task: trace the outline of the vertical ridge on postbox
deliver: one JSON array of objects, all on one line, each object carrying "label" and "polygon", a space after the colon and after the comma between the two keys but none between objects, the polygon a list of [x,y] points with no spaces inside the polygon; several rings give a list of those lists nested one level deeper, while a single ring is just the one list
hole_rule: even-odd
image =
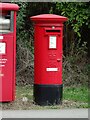
[{"label": "vertical ridge on postbox", "polygon": [[35,29],[34,38],[34,58],[34,100],[37,104],[42,105],[58,104],[61,103],[62,97],[62,60],[62,52],[63,54],[62,48],[63,30],[63,22],[67,21],[67,18],[62,16],[51,14],[41,14],[43,15],[32,16],[31,19],[34,23],[34,31]]},{"label": "vertical ridge on postbox", "polygon": [[15,78],[16,68],[15,70],[16,66],[16,12],[18,11],[19,7],[17,4],[5,3],[0,3],[0,102],[6,102],[13,101],[15,98]]}]

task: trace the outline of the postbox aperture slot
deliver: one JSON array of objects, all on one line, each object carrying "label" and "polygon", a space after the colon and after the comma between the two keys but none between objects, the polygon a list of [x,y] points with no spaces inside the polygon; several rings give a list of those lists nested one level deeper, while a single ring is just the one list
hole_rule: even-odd
[{"label": "postbox aperture slot", "polygon": [[[13,32],[13,28],[14,16],[14,12],[13,11],[9,11],[4,15],[0,15],[0,33],[6,33]],[[3,11],[2,10],[2,12],[3,12]]]},{"label": "postbox aperture slot", "polygon": [[45,31],[49,33],[51,32],[54,33],[52,32],[56,33],[60,33],[60,30],[47,30]]},{"label": "postbox aperture slot", "polygon": [[61,30],[57,28],[51,29],[53,28],[44,28],[45,30],[45,35],[51,35],[49,34],[54,35],[60,35],[61,34]]}]

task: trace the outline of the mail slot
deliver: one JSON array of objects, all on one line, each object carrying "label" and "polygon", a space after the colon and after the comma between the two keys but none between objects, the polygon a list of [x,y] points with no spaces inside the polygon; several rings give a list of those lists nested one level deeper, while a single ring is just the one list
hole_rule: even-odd
[{"label": "mail slot", "polygon": [[43,105],[49,105],[60,104],[62,100],[62,91],[63,87],[62,78],[62,52],[63,54],[62,48],[63,30],[63,21],[64,23],[67,19],[66,17],[50,14],[44,14],[42,15],[32,16],[31,19],[34,23],[34,48],[35,46],[34,51],[34,100],[36,104]]},{"label": "mail slot", "polygon": [[59,33],[60,35],[60,30],[46,30],[47,33],[53,33],[51,32]]},{"label": "mail slot", "polygon": [[15,98],[15,74],[16,68],[15,70],[16,66],[16,12],[18,11],[19,7],[17,4],[5,3],[0,3],[0,102],[6,102],[13,101]]}]

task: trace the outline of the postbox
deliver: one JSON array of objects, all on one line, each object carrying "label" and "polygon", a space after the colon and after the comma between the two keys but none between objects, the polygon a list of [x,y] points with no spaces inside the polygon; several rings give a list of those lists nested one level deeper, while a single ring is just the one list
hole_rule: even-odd
[{"label": "postbox", "polygon": [[0,102],[6,102],[13,101],[15,98],[15,75],[16,73],[15,74],[16,68],[16,12],[18,11],[19,7],[17,4],[5,3],[0,3]]},{"label": "postbox", "polygon": [[63,22],[67,21],[67,18],[62,16],[51,14],[40,14],[42,15],[32,16],[31,19],[34,23],[34,60],[34,100],[36,104],[43,105],[49,105],[60,104],[62,101],[62,93],[63,89],[62,76],[62,55],[63,53],[62,48],[63,30]]}]

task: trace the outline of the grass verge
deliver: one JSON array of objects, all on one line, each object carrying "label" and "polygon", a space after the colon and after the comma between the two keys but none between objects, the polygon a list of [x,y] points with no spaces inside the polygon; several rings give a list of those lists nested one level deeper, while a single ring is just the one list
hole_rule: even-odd
[{"label": "grass verge", "polygon": [[4,102],[1,107],[1,104],[0,103],[0,108],[2,107],[3,111],[4,110],[8,110],[6,109],[11,110],[36,110],[40,109],[38,110],[51,109],[55,109],[70,108],[88,108],[88,88],[84,86],[76,87],[65,87],[64,85],[63,94],[63,100],[62,105],[45,106],[43,106],[35,105],[33,102],[33,86],[17,86],[16,89],[16,97],[15,101],[9,103],[5,103]]},{"label": "grass verge", "polygon": [[73,100],[77,102],[84,102],[88,103],[88,88],[84,86],[80,87],[82,86],[78,87],[68,87],[64,88],[64,99],[69,100]]}]

